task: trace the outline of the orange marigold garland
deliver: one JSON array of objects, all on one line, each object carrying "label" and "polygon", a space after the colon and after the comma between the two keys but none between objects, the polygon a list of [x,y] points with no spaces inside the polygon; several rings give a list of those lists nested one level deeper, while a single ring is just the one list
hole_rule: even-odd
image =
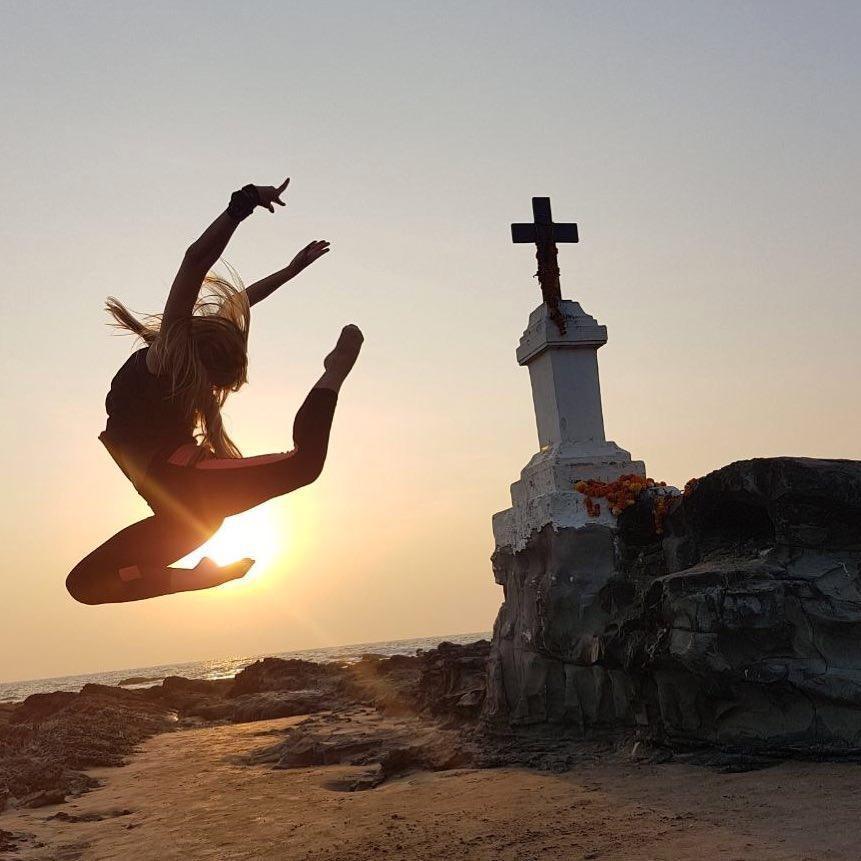
[{"label": "orange marigold garland", "polygon": [[[610,507],[610,513],[617,517],[623,511],[633,505],[641,492],[646,489],[667,487],[666,482],[657,482],[650,478],[634,474],[626,474],[611,482],[602,482],[594,479],[577,481],[574,489],[585,496],[585,507],[588,516],[594,518],[600,516],[601,508],[596,498],[606,499]],[[663,533],[665,519],[675,497],[668,494],[660,494],[655,497],[652,512],[655,531],[659,535]],[[685,486],[684,495],[690,495],[697,483],[697,479],[691,479]]]},{"label": "orange marigold garland", "polygon": [[656,482],[652,479],[634,474],[626,474],[611,482],[603,482],[595,480],[588,480],[578,481],[575,485],[575,489],[586,497],[585,503],[588,516],[597,517],[600,513],[600,505],[594,502],[595,498],[605,498],[610,506],[610,513],[616,516],[635,503],[638,495],[645,489],[655,487],[665,487],[667,482]]}]

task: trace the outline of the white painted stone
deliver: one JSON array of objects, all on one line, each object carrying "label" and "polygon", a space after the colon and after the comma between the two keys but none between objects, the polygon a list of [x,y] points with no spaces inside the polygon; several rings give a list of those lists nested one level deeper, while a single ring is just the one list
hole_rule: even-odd
[{"label": "white painted stone", "polygon": [[511,485],[512,507],[493,517],[494,537],[498,548],[522,549],[532,534],[550,523],[556,529],[568,527],[579,528],[592,524],[614,525],[615,519],[605,501],[600,500],[601,512],[597,518],[587,516],[584,496],[573,489],[576,481],[588,479],[611,481],[625,474],[646,475],[642,461],[632,461],[629,453],[605,438],[596,351],[607,342],[607,329],[586,313],[576,301],[564,300],[559,304],[566,321],[566,334],[561,334],[544,303],[533,311],[517,351],[518,363],[529,368],[540,449],[522,471],[520,480]]},{"label": "white painted stone", "polygon": [[566,321],[566,333],[562,335],[549,315],[547,304],[542,304],[532,312],[516,353],[518,363],[529,367],[540,449],[562,442],[573,443],[605,440],[596,350],[607,342],[606,327],[598,324],[594,318],[584,313],[579,303],[564,299],[559,305]]}]

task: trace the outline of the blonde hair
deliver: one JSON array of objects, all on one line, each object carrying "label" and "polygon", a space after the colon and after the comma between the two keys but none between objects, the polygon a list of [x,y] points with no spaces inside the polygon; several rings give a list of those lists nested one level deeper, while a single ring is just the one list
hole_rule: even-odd
[{"label": "blonde hair", "polygon": [[106,308],[117,327],[131,332],[149,345],[157,345],[157,373],[169,376],[173,398],[177,401],[202,444],[217,457],[238,458],[242,455],[225,430],[220,410],[230,393],[236,391],[247,381],[247,347],[250,322],[250,307],[242,281],[234,269],[227,264],[229,279],[212,272],[205,277],[191,317],[179,320],[162,333],[162,315],[135,316],[115,297],[107,297]]}]

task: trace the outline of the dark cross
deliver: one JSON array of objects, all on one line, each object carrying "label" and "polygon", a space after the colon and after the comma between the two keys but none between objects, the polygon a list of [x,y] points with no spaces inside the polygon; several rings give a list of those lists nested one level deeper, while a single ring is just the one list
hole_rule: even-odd
[{"label": "dark cross", "polygon": [[537,276],[541,287],[543,298],[549,309],[550,315],[563,335],[565,333],[565,320],[560,308],[561,297],[560,274],[557,258],[556,242],[571,242],[575,243],[579,241],[577,224],[555,224],[552,219],[550,201],[548,197],[532,197],[534,223],[511,224],[511,231],[513,243],[533,243],[537,246],[536,257],[538,264]]}]

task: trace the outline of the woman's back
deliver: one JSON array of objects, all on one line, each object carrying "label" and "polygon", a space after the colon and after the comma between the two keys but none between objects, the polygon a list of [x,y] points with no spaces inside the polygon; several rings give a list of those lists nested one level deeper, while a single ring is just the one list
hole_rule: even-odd
[{"label": "woman's back", "polygon": [[116,459],[118,451],[122,458],[120,465],[128,474],[130,468],[137,473],[145,471],[155,456],[168,456],[180,446],[194,441],[192,417],[187,415],[178,399],[173,397],[170,376],[157,376],[148,370],[146,358],[149,347],[145,347],[132,354],[114,376],[105,403],[108,416],[106,428],[100,438]]}]

